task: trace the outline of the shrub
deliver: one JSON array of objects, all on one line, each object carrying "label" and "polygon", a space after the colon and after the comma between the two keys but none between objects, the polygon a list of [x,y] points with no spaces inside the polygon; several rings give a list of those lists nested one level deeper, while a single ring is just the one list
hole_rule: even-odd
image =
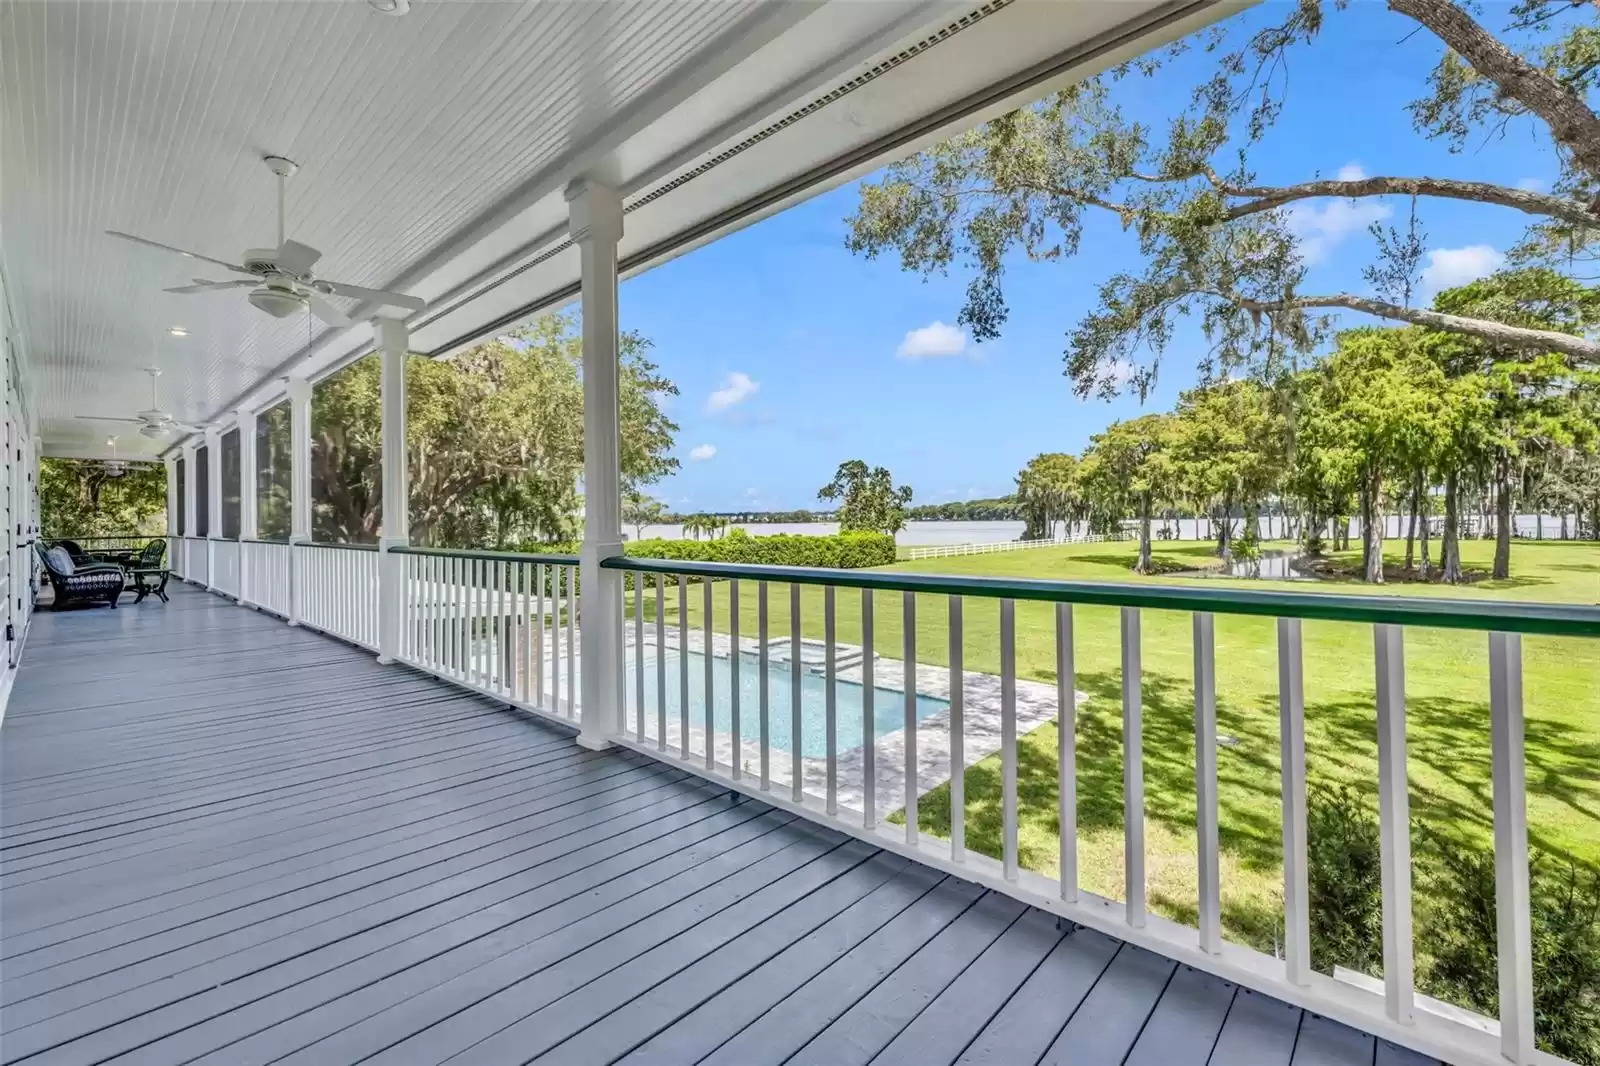
[{"label": "shrub", "polygon": [[[1541,1048],[1586,1066],[1600,1066],[1600,878],[1570,861],[1537,852],[1530,863],[1532,949],[1537,1043]],[[1451,844],[1438,848],[1439,866],[1430,883],[1424,933],[1428,947],[1420,985],[1429,993],[1494,1017],[1498,1015],[1496,884],[1493,852]]]},{"label": "shrub", "polygon": [[1329,973],[1335,964],[1375,975],[1382,972],[1382,900],[1379,820],[1350,786],[1315,787],[1308,798],[1307,817],[1308,859],[1307,870],[1312,959],[1319,969]]},{"label": "shrub", "polygon": [[725,537],[704,541],[655,539],[630,542],[624,546],[628,556],[657,559],[850,569],[892,564],[896,560],[895,539],[887,534],[858,532],[819,536],[787,534],[751,537],[742,530],[733,530]]}]

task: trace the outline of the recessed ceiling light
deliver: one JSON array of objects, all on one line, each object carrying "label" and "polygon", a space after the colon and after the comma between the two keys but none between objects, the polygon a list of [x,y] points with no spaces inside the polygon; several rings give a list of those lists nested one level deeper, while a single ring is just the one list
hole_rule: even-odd
[{"label": "recessed ceiling light", "polygon": [[368,0],[369,6],[380,13],[397,17],[407,14],[410,9],[410,0]]},{"label": "recessed ceiling light", "polygon": [[167,332],[172,335],[178,337],[188,336],[189,332],[186,328],[178,326],[171,326],[173,327],[168,327]]}]

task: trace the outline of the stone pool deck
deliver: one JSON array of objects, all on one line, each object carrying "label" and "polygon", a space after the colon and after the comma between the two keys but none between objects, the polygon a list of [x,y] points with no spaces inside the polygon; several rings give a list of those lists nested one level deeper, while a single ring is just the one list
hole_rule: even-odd
[{"label": "stone pool deck", "polygon": [[[963,670],[963,764],[968,767],[999,750],[1001,741],[1001,677],[991,674]],[[917,791],[920,796],[946,783],[951,777],[950,711],[945,710],[917,720]],[[905,738],[903,726],[875,737],[874,807],[879,820],[905,805]],[[1055,686],[1018,678],[1016,682],[1016,719],[1019,738],[1058,716],[1058,700]],[[836,770],[837,803],[841,809],[862,813],[865,799],[864,745],[838,754]],[[647,626],[644,639],[646,700],[644,742],[657,743],[657,720],[653,709],[656,680],[654,630]],[[945,667],[918,662],[914,673],[917,694],[949,701],[952,672]],[[822,756],[803,756],[800,769],[804,792],[821,797],[827,794],[827,759]],[[880,656],[875,659],[873,687],[905,692],[904,661]],[[864,682],[861,646],[836,643],[836,658],[852,665],[837,668],[838,680],[859,685]],[[770,753],[768,778],[773,790],[792,789],[792,755],[775,747]],[[635,732],[634,634],[631,626],[626,630],[628,731]],[[747,738],[741,745],[741,765],[746,776],[759,779],[761,754],[759,741]],[[690,713],[689,753],[704,758],[703,713]],[[769,713],[773,720],[787,719],[791,707],[788,687],[771,691]],[[724,731],[715,737],[715,756],[718,762],[732,765],[733,737]],[[667,714],[666,748],[681,750],[681,724],[676,713]],[[711,634],[712,655],[727,660],[734,646],[729,634]],[[690,630],[687,650],[704,653],[707,639],[701,630]],[[741,705],[741,732],[759,717],[759,707]],[[760,640],[741,636],[738,650],[753,655],[759,654]],[[678,651],[678,635],[674,627],[664,632],[667,653]],[[669,662],[667,677],[670,692],[679,684],[677,665]],[[1086,697],[1079,691],[1075,699],[1080,707]],[[806,665],[819,675],[822,669]]]}]

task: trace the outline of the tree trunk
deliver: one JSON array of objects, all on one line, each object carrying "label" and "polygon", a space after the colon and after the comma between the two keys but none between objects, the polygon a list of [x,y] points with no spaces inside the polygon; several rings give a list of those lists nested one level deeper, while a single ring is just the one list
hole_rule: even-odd
[{"label": "tree trunk", "polygon": [[1553,137],[1592,178],[1600,177],[1600,117],[1575,93],[1550,74],[1523,58],[1476,22],[1466,9],[1451,0],[1389,0],[1388,6],[1425,26],[1494,86],[1495,95],[1517,101],[1547,124]]},{"label": "tree trunk", "polygon": [[1417,529],[1417,525],[1422,489],[1422,475],[1418,473],[1415,479],[1411,499],[1410,514],[1407,529],[1404,559],[1404,570],[1409,571],[1414,568],[1414,557],[1413,550]]},{"label": "tree trunk", "polygon": [[1220,524],[1216,527],[1218,532],[1216,554],[1225,561],[1231,557],[1232,537],[1231,501],[1224,501],[1223,512],[1220,520]]},{"label": "tree trunk", "polygon": [[1536,535],[1535,540],[1543,541],[1543,521],[1542,506],[1536,512]]},{"label": "tree trunk", "polygon": [[1457,472],[1451,471],[1445,477],[1445,508],[1441,555],[1443,581],[1457,585],[1463,580],[1459,554],[1459,477]]},{"label": "tree trunk", "polygon": [[1568,518],[1564,506],[1560,518],[1560,530],[1559,534],[1561,542],[1569,539],[1568,532]]},{"label": "tree trunk", "polygon": [[1384,583],[1382,555],[1384,538],[1383,517],[1380,512],[1382,481],[1381,473],[1373,471],[1362,488],[1364,568],[1364,580],[1369,583]]},{"label": "tree trunk", "polygon": [[1496,506],[1496,546],[1492,574],[1495,579],[1509,579],[1509,570],[1511,547],[1513,493],[1510,482],[1510,457],[1502,455],[1497,465]]},{"label": "tree trunk", "polygon": [[1420,543],[1420,572],[1423,579],[1427,580],[1430,569],[1430,538],[1429,519],[1426,513],[1421,516]]},{"label": "tree trunk", "polygon": [[1152,510],[1150,498],[1147,494],[1141,504],[1140,515],[1140,541],[1138,562],[1135,568],[1136,573],[1147,574],[1151,569],[1151,532]]}]

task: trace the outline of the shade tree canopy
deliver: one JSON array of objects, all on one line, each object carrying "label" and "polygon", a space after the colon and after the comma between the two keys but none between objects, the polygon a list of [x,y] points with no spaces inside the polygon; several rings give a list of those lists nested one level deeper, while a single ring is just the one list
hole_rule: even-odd
[{"label": "shade tree canopy", "polygon": [[[1446,0],[1389,0],[1387,6],[1436,44],[1423,95],[1394,105],[1407,108],[1415,133],[1458,152],[1513,131],[1555,149],[1563,170],[1552,192],[1540,192],[1451,174],[1323,175],[1311,171],[1288,183],[1263,183],[1252,160],[1278,123],[1294,121],[1286,87],[1297,54],[1322,46],[1326,20],[1349,15],[1335,0],[1302,0],[1292,5],[1270,5],[1063,90],[918,153],[862,185],[846,244],[864,256],[897,255],[904,269],[930,276],[958,269],[969,281],[959,319],[979,341],[999,336],[1007,318],[1005,264],[1016,255],[1043,262],[1075,257],[1093,216],[1110,218],[1137,246],[1143,267],[1103,279],[1096,304],[1068,334],[1065,369],[1079,395],[1113,394],[1128,386],[1145,396],[1184,317],[1198,322],[1207,342],[1199,359],[1203,381],[1245,372],[1269,383],[1294,370],[1338,325],[1330,312],[1354,312],[1476,339],[1502,350],[1560,353],[1571,364],[1600,365],[1600,345],[1591,336],[1464,306],[1416,306],[1413,279],[1421,250],[1416,227],[1379,234],[1372,292],[1316,291],[1308,287],[1306,252],[1285,208],[1321,198],[1403,197],[1415,212],[1441,199],[1502,207],[1531,224],[1517,255],[1525,262],[1569,262],[1592,253],[1600,192],[1600,120],[1588,102],[1600,70],[1600,37],[1593,5],[1569,0],[1523,0],[1514,7],[1471,8]],[[1118,83],[1176,69],[1171,61],[1188,52],[1211,66],[1160,124],[1130,119]]]},{"label": "shade tree canopy", "polygon": [[[443,361],[411,356],[407,364],[407,440],[410,481],[410,535],[414,543],[457,547],[574,540],[579,530],[579,487],[583,465],[581,339],[570,316],[546,316],[527,326]],[[381,400],[377,359],[364,358],[316,385],[312,407],[313,532],[318,540],[372,541],[381,530]],[[649,341],[632,332],[621,338],[620,412],[621,460],[625,493],[638,493],[678,467],[670,452],[677,427],[665,414],[661,401],[678,390],[648,358]]]},{"label": "shade tree canopy", "polygon": [[832,480],[818,491],[818,500],[837,504],[837,515],[841,532],[877,532],[894,534],[904,527],[907,508],[912,498],[912,489],[908,486],[895,486],[889,470],[881,466],[869,468],[863,460],[853,459],[841,463]]}]

